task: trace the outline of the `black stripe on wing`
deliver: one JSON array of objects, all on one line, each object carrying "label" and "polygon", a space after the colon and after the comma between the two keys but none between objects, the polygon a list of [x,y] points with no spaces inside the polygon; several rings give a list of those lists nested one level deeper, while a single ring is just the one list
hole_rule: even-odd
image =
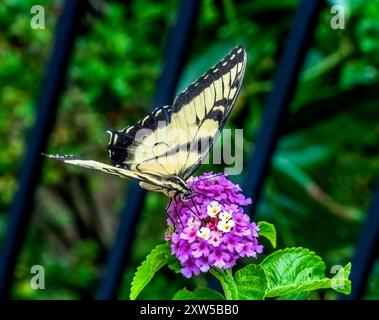
[{"label": "black stripe on wing", "polygon": [[[239,63],[245,63],[246,59],[246,52],[243,46],[240,45],[235,48],[222,60],[200,77],[193,83],[187,87],[187,89],[179,94],[176,98],[173,104],[172,111],[173,113],[179,112],[181,108],[189,103],[192,99],[196,97],[200,94],[215,81],[225,75]],[[230,85],[230,87],[235,88],[240,86],[242,79],[236,77]],[[226,106],[228,101],[224,98],[223,98],[214,102],[215,105],[221,105]]]}]

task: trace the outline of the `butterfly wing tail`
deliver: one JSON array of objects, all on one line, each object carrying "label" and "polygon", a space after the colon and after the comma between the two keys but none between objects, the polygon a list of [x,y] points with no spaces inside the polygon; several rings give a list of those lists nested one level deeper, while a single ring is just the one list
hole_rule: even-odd
[{"label": "butterfly wing tail", "polygon": [[133,172],[127,169],[117,167],[93,160],[83,159],[82,158],[70,155],[58,155],[42,154],[49,158],[63,162],[69,164],[87,168],[118,176],[124,178],[134,178],[140,180],[138,176]]}]

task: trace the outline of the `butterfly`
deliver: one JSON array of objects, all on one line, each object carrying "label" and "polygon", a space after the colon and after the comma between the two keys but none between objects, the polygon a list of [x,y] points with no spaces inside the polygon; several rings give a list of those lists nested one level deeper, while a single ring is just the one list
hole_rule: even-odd
[{"label": "butterfly", "polygon": [[121,177],[135,178],[139,181],[142,188],[164,193],[171,198],[180,195],[187,198],[191,196],[192,192],[187,182],[198,168],[219,135],[235,103],[240,90],[244,76],[247,60],[247,54],[244,48],[240,45],[232,50],[226,57],[210,69],[176,97],[172,105],[157,108],[133,126],[127,127],[121,130],[109,129],[110,140],[107,147],[109,154],[111,165],[70,155],[45,155],[49,157],[70,164],[100,171]]}]

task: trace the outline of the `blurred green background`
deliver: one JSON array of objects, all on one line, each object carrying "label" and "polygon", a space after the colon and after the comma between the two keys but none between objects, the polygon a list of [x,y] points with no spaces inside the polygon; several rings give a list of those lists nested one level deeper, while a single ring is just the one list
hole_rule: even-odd
[{"label": "blurred green background", "polygon": [[[342,1],[328,1],[321,15],[312,48],[307,55],[295,98],[292,102],[289,123],[278,147],[258,210],[257,220],[268,220],[276,225],[279,237],[279,246],[302,246],[312,249],[325,259],[328,267],[343,265],[352,258],[355,245],[379,171],[379,110],[378,106],[379,82],[379,1],[346,0]],[[56,125],[49,141],[48,152],[76,154],[107,162],[106,145],[109,139],[104,130],[110,127],[121,128],[134,123],[146,114],[163,61],[163,51],[169,28],[175,21],[178,1],[133,0],[126,3],[111,1],[91,1],[91,9],[83,19],[84,27],[76,43],[67,78],[67,87],[61,101]],[[42,179],[37,191],[32,222],[16,269],[12,298],[23,299],[80,299],[93,298],[109,247],[115,234],[128,181],[61,165],[53,161],[45,161]],[[253,148],[253,141],[259,127],[264,103],[271,89],[272,81],[298,1],[292,0],[219,1],[203,0],[193,44],[188,47],[189,59],[181,78],[178,90],[182,89],[221,58],[238,43],[245,44],[249,55],[247,73],[239,100],[228,123],[229,128],[244,128],[244,151],[245,161]],[[34,122],[36,102],[46,64],[53,42],[55,25],[62,9],[63,1],[38,1],[45,8],[46,30],[33,30],[30,26],[32,1],[3,0],[0,11],[0,137],[2,144],[0,155],[0,242],[4,237],[7,211],[15,190],[25,145]],[[130,262],[127,267],[119,298],[128,298],[130,282],[134,271],[151,249],[162,240],[165,224],[165,206],[167,199],[162,195],[149,193],[139,224]],[[141,299],[170,299],[178,289],[205,283],[205,278],[187,280],[164,268],[140,295]],[[30,267],[37,264],[45,266],[46,290],[33,290],[30,286]],[[330,26],[332,4],[342,4],[346,11],[345,30],[333,30]],[[379,298],[379,262],[370,277],[365,298]],[[323,299],[335,299],[333,292],[323,291],[312,296]],[[326,115],[321,121],[317,116],[320,111]],[[243,176],[235,176],[234,181],[240,182]]]}]

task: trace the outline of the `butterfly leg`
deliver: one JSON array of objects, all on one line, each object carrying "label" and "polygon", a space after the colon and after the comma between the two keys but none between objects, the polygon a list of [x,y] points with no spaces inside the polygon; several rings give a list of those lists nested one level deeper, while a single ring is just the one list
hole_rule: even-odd
[{"label": "butterfly leg", "polygon": [[197,217],[202,223],[203,224],[205,225],[205,223],[204,219],[201,218],[201,214],[197,208],[197,206],[194,200],[192,199],[195,197],[190,197],[190,199],[192,203],[193,207],[194,207],[196,212],[195,212],[192,210],[191,210]]},{"label": "butterfly leg", "polygon": [[[176,207],[177,206],[174,206],[177,216],[178,217],[181,224],[184,229],[184,225],[180,215]],[[177,201],[177,197],[181,198],[180,197],[180,195],[178,194],[176,194],[173,199],[176,201]],[[172,201],[172,198],[171,199]]]},{"label": "butterfly leg", "polygon": [[175,222],[169,213],[169,210],[168,209],[170,208],[172,201],[172,199],[171,196],[168,204],[166,207],[166,211],[167,215],[169,218],[174,228],[174,231],[176,231],[176,226]]},{"label": "butterfly leg", "polygon": [[187,200],[191,200],[192,204],[192,205],[195,209],[195,211],[189,206],[188,206],[186,202],[182,199],[181,200],[188,210],[189,210],[204,224],[205,224],[204,220],[200,217],[201,215],[197,208],[197,206],[193,199],[196,195],[194,194],[190,196],[185,198]]}]

